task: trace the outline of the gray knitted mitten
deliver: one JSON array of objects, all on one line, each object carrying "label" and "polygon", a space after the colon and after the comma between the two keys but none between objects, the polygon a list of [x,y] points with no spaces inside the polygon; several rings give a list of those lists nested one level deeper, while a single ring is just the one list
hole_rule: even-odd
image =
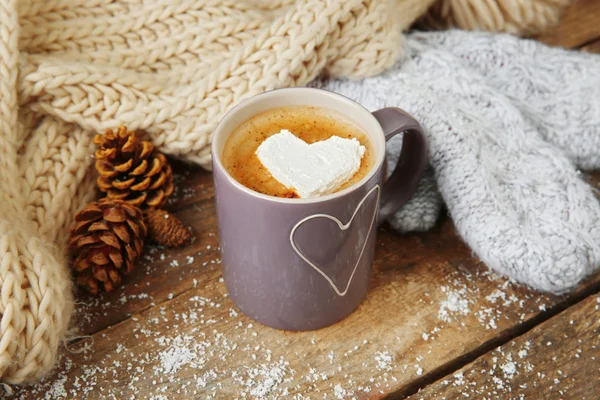
[{"label": "gray knitted mitten", "polygon": [[[576,167],[587,169],[600,169],[600,56],[551,48],[536,42],[499,34],[448,31],[408,34],[406,55],[387,73],[360,81],[334,80],[316,81],[313,85],[344,94],[373,110],[388,106],[401,107],[421,122],[428,135],[431,170],[423,179],[413,199],[389,221],[399,231],[424,230],[433,226],[444,200],[460,235],[487,265],[498,272],[539,289],[556,293],[570,290],[600,265],[600,204],[591,187],[582,180]],[[390,164],[397,161],[401,139],[389,145]]]}]

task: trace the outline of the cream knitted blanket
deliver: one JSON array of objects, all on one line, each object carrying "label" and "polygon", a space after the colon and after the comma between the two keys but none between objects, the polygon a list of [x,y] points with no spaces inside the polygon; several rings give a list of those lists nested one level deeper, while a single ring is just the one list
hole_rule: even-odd
[{"label": "cream knitted blanket", "polygon": [[[65,249],[67,233],[73,214],[94,196],[91,162],[93,133],[125,123],[130,129],[144,129],[161,151],[208,167],[210,135],[222,115],[237,102],[268,89],[305,84],[323,72],[333,76],[356,78],[377,74],[393,64],[400,51],[401,32],[426,11],[434,0],[125,0],[0,0],[0,375],[3,382],[15,383],[36,380],[53,366],[59,344],[68,329],[74,302]],[[485,28],[517,30],[530,24],[531,15],[538,15],[544,21],[555,21],[558,8],[567,0],[483,2],[465,1],[441,1],[438,11],[459,25],[481,20]],[[506,3],[500,9],[487,3]]]}]

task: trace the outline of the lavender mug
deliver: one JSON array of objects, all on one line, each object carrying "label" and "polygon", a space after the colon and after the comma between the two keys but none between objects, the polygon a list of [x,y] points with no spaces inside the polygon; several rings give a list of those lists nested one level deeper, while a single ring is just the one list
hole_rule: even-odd
[{"label": "lavender mug", "polygon": [[[385,108],[371,113],[356,102],[335,93],[313,88],[290,88],[269,91],[245,100],[230,111],[220,122],[215,131],[212,144],[213,171],[224,280],[231,298],[242,312],[261,323],[274,328],[290,330],[313,330],[333,324],[353,312],[366,296],[375,249],[377,224],[392,215],[413,193],[427,163],[427,148],[425,136],[418,122],[399,108]],[[228,137],[238,126],[255,115],[274,107],[304,105],[330,109],[359,126],[370,138],[376,153],[376,161],[371,171],[359,182],[344,190],[317,198],[289,199],[264,195],[242,186],[225,170],[221,158]],[[404,134],[400,159],[391,176],[383,183],[386,141],[398,133]]]}]

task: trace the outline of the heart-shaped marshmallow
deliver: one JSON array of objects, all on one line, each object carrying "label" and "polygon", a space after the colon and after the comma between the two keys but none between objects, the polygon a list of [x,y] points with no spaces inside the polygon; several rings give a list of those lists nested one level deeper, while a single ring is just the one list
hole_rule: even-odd
[{"label": "heart-shaped marshmallow", "polygon": [[308,198],[320,196],[334,192],[345,183],[359,170],[362,158],[366,150],[356,138],[349,139],[333,136],[326,140],[309,144],[305,142],[287,130],[282,131],[268,138],[256,149],[256,154],[263,165],[267,168],[274,178],[289,189],[293,189],[302,198]]}]

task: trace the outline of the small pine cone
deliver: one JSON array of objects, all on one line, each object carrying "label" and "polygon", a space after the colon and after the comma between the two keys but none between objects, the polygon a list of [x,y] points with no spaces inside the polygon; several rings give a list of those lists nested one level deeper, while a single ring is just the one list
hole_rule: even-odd
[{"label": "small pine cone", "polygon": [[95,136],[94,143],[99,146],[95,153],[96,161],[95,166],[99,176],[97,180],[98,188],[110,198],[122,200],[141,208],[150,207],[162,207],[174,190],[173,176],[171,168],[165,156],[156,150],[151,142],[140,140],[134,133],[121,126],[116,131],[106,130],[104,134]]},{"label": "small pine cone", "polygon": [[70,233],[70,241],[69,245],[73,260],[72,266],[75,272],[77,283],[85,288],[93,294],[97,294],[101,285],[108,293],[121,283],[122,276],[129,274],[132,270],[136,259],[142,252],[147,229],[143,220],[143,214],[140,209],[123,201],[104,198],[97,202],[91,203],[77,214],[75,218],[75,224]]},{"label": "small pine cone", "polygon": [[162,209],[150,208],[145,210],[146,224],[148,228],[148,233],[149,237],[161,245],[168,247],[178,247],[190,241],[191,237],[190,232],[183,222],[174,215]]}]

